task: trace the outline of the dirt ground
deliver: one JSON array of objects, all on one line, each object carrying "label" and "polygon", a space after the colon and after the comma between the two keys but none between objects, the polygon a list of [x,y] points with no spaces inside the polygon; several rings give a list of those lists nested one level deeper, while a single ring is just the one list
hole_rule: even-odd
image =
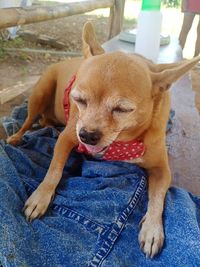
[{"label": "dirt ground", "polygon": [[[7,87],[15,84],[19,80],[24,79],[28,76],[33,75],[39,75],[44,69],[47,65],[53,63],[63,59],[63,57],[56,57],[51,55],[47,53],[43,55],[19,52],[8,54],[2,48],[21,48],[46,49],[54,51],[54,49],[45,45],[37,44],[33,42],[29,41],[25,41],[20,38],[18,38],[14,40],[2,41],[0,43],[0,90]],[[108,18],[89,15],[79,15],[50,21],[27,25],[21,27],[20,31],[24,31],[28,30],[38,34],[44,34],[53,38],[57,39],[62,42],[65,46],[63,50],[67,52],[68,51],[74,51],[81,52],[81,31],[83,26],[86,21],[90,20],[94,25],[96,32],[98,38],[101,43],[105,42],[108,34],[108,29],[107,25],[108,21]]]}]

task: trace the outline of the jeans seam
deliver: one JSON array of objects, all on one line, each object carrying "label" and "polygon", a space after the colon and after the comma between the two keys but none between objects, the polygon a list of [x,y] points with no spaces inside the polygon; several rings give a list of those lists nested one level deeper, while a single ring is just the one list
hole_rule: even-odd
[{"label": "jeans seam", "polygon": [[103,262],[110,252],[115,242],[121,233],[131,213],[132,213],[141,197],[142,197],[146,184],[146,177],[142,176],[141,180],[129,203],[125,209],[119,216],[115,223],[113,223],[113,225],[108,235],[104,237],[104,241],[102,245],[98,250],[88,265],[88,267],[100,267]]},{"label": "jeans seam", "polygon": [[85,229],[98,235],[104,235],[104,233],[108,231],[108,227],[97,222],[93,220],[92,220],[84,215],[81,214],[67,207],[62,207],[54,204],[51,206],[52,210],[57,212],[63,216],[76,222],[79,223],[85,227]]}]

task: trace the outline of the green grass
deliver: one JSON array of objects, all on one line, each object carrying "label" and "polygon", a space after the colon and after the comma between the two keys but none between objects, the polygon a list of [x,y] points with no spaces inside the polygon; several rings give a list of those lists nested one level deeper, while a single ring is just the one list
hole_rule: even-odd
[{"label": "green grass", "polygon": [[13,47],[20,48],[24,47],[27,42],[25,42],[22,38],[18,37],[17,38],[10,40],[5,40],[7,41],[1,40],[0,41],[0,49],[3,48],[8,47],[6,48]]},{"label": "green grass", "polygon": [[0,47],[0,59],[4,59],[6,55],[6,54],[3,48]]}]

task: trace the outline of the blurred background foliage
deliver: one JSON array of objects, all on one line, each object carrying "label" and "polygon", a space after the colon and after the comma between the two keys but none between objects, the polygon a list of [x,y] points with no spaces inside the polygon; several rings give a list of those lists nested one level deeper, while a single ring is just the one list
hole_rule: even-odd
[{"label": "blurred background foliage", "polygon": [[161,1],[165,6],[170,7],[176,7],[174,8],[180,7],[181,3],[181,0],[161,0]]}]

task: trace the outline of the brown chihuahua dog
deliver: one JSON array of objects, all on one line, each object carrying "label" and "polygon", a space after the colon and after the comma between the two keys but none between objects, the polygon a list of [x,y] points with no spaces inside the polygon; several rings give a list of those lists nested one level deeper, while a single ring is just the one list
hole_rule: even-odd
[{"label": "brown chihuahua dog", "polygon": [[[153,257],[162,247],[164,239],[162,216],[165,196],[171,181],[171,177],[165,143],[166,128],[170,107],[170,100],[168,90],[173,82],[187,72],[198,62],[199,58],[172,64],[155,64],[138,55],[131,55],[120,52],[116,52],[105,54],[103,49],[97,41],[91,23],[86,23],[83,29],[83,48],[84,58],[78,58],[51,65],[42,76],[34,88],[29,100],[28,111],[28,116],[22,128],[15,134],[8,138],[7,142],[14,145],[18,144],[22,136],[32,125],[38,115],[42,116],[40,122],[42,126],[55,125],[59,123],[66,126],[56,142],[54,153],[49,169],[43,181],[26,202],[24,208],[27,219],[32,220],[43,215],[47,209],[62,175],[64,165],[72,149],[78,146],[80,151],[86,151],[90,154],[103,156],[107,160],[114,159],[137,163],[148,171],[148,191],[149,199],[147,211],[141,222],[141,228],[139,236],[140,245],[146,256]],[[120,150],[114,147],[120,144]],[[127,148],[125,153],[123,147]]]}]

